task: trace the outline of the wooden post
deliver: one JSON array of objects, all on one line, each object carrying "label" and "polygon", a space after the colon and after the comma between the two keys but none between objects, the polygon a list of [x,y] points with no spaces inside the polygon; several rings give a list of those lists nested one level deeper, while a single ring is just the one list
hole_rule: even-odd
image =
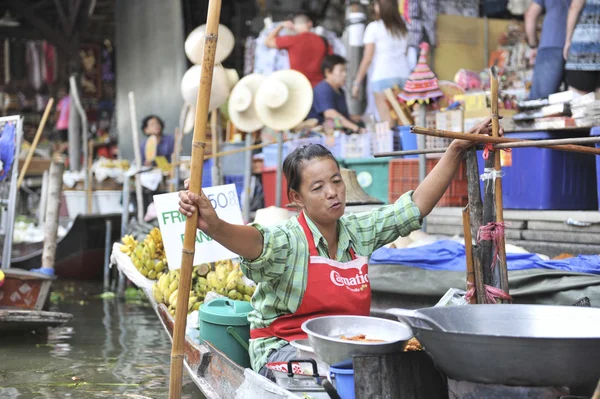
[{"label": "wooden post", "polygon": [[[476,237],[483,220],[483,205],[481,197],[481,192],[479,182],[479,176],[478,163],[476,149],[472,147],[467,152],[467,158],[466,162],[467,166],[468,195],[469,213],[469,218],[472,237]],[[485,303],[485,292],[482,263],[481,260],[481,247],[475,244],[472,248],[473,268],[475,280],[475,284],[476,302],[481,304]]]},{"label": "wooden post", "polygon": [[93,188],[92,174],[93,156],[94,146],[93,140],[89,140],[87,144],[88,152],[87,163],[86,168],[87,168],[86,172],[88,183],[86,190],[87,213],[92,215],[93,211],[93,191],[92,186]]},{"label": "wooden post", "polygon": [[47,119],[54,103],[54,99],[50,98],[47,104],[34,139],[32,143],[23,166],[19,174],[19,177],[17,185],[17,190],[21,187],[30,163],[38,144],[46,124]]},{"label": "wooden post", "polygon": [[42,268],[54,269],[57,241],[57,236],[60,206],[63,181],[64,163],[55,161],[50,165],[48,196],[47,209],[44,227],[44,239],[42,259]]},{"label": "wooden post", "polygon": [[[498,280],[499,286],[504,292],[509,293],[509,288],[507,267],[505,243],[505,233],[500,234],[497,244],[498,260],[497,266],[494,271],[495,277]],[[501,171],[501,150],[493,151],[494,167],[496,175],[494,192],[495,196],[495,217],[497,223],[504,223],[503,212],[502,184]],[[491,67],[491,102],[492,124],[492,136],[498,138],[499,134],[498,93],[498,76],[496,66]]]},{"label": "wooden post", "polygon": [[[141,153],[139,137],[139,133],[137,127],[137,119],[136,112],[135,97],[133,92],[129,92],[129,103],[132,132],[133,145],[136,167],[138,172],[142,169]],[[135,175],[135,184],[137,208],[137,212],[138,222],[143,221],[144,217],[143,200],[142,188],[139,173]]]},{"label": "wooden post", "polygon": [[[466,287],[467,291],[472,288],[475,289],[475,274],[474,270],[473,249],[471,230],[471,224],[470,220],[469,205],[462,210],[463,225],[465,245],[466,267],[467,271],[466,278],[467,283]],[[471,304],[476,303],[476,297],[474,294],[470,301]]]},{"label": "wooden post", "polygon": [[[221,7],[221,0],[209,0],[203,57],[197,100],[191,159],[191,173],[189,187],[189,191],[197,195],[201,194],[201,185],[203,169],[208,113],[216,51],[218,27]],[[181,395],[181,389],[183,373],[184,348],[187,312],[192,270],[195,251],[195,241],[197,228],[198,212],[194,212],[192,216],[187,218],[182,253],[180,280],[178,289],[177,302],[171,359],[169,394],[169,399],[179,399]]]}]

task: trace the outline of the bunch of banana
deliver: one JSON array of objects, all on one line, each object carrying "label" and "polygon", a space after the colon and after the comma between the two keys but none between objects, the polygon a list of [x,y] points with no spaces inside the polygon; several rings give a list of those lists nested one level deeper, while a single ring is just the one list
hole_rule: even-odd
[{"label": "bunch of banana", "polygon": [[123,236],[121,241],[123,243],[120,248],[121,252],[125,253],[129,256],[131,256],[131,254],[134,250],[138,244],[138,243],[132,235],[127,235]]},{"label": "bunch of banana", "polygon": [[[162,303],[168,306],[169,311],[174,317],[177,304],[178,288],[180,275],[179,270],[172,270],[162,275],[157,282],[153,285],[152,290],[154,298],[158,303]],[[188,313],[198,309],[201,306],[203,297],[199,298],[192,290],[189,296],[188,309]]]},{"label": "bunch of banana", "polygon": [[239,264],[235,265],[230,261],[224,261],[215,263],[215,270],[208,273],[205,278],[198,278],[194,288],[195,292],[198,297],[204,298],[207,292],[212,291],[235,300],[239,300],[250,301],[255,289],[254,286],[246,285],[243,279],[243,274],[239,268]]},{"label": "bunch of banana", "polygon": [[167,266],[166,258],[159,259],[152,257],[152,250],[151,246],[143,242],[138,244],[130,255],[130,257],[134,265],[143,276],[152,280],[159,279],[164,273]]},{"label": "bunch of banana", "polygon": [[165,257],[165,253],[164,246],[161,233],[158,228],[153,228],[143,241],[148,246],[151,258],[154,259],[162,259]]}]

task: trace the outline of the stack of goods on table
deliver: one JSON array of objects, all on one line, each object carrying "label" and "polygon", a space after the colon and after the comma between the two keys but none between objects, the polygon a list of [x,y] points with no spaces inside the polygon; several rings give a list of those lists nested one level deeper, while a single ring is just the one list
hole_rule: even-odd
[{"label": "stack of goods on table", "polygon": [[582,96],[573,91],[568,91],[552,94],[546,99],[532,100],[522,101],[518,103],[520,113],[514,116],[514,120],[517,126],[521,128],[532,128],[542,130],[594,126],[600,118],[597,117],[600,106],[600,102],[596,100],[594,93],[588,95]]}]

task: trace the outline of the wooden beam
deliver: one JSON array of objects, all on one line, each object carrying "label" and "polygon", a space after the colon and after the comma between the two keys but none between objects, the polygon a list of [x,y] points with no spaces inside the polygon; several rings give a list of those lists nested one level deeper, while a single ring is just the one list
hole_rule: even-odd
[{"label": "wooden beam", "polygon": [[[69,26],[68,22],[67,17],[60,2],[60,0],[53,0],[60,21],[63,28],[63,32],[67,32]],[[66,36],[69,37],[69,35]]]},{"label": "wooden beam", "polygon": [[[69,24],[67,29],[65,32],[68,38],[73,35],[73,31],[76,25],[79,18],[79,15],[83,1],[84,0],[75,0],[71,2],[71,7],[69,11]],[[85,14],[87,17],[87,11]]]},{"label": "wooden beam", "polygon": [[12,8],[14,12],[22,17],[37,30],[45,36],[45,38],[57,46],[57,49],[69,55],[77,51],[77,48],[73,46],[65,36],[51,27],[41,18],[35,15],[24,0],[7,0],[8,5]]}]

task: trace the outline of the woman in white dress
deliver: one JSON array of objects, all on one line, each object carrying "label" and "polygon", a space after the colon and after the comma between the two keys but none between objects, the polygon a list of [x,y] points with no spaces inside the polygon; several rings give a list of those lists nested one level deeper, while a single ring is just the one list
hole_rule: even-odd
[{"label": "woman in white dress", "polygon": [[390,121],[391,117],[385,99],[383,91],[396,85],[402,88],[410,73],[408,57],[408,34],[406,25],[399,12],[397,0],[376,0],[373,8],[378,19],[368,24],[363,37],[364,47],[364,54],[356,78],[353,83],[352,94],[356,98],[359,93],[360,85],[367,74],[369,67],[373,64],[373,69],[371,77],[371,84],[380,121]]}]

